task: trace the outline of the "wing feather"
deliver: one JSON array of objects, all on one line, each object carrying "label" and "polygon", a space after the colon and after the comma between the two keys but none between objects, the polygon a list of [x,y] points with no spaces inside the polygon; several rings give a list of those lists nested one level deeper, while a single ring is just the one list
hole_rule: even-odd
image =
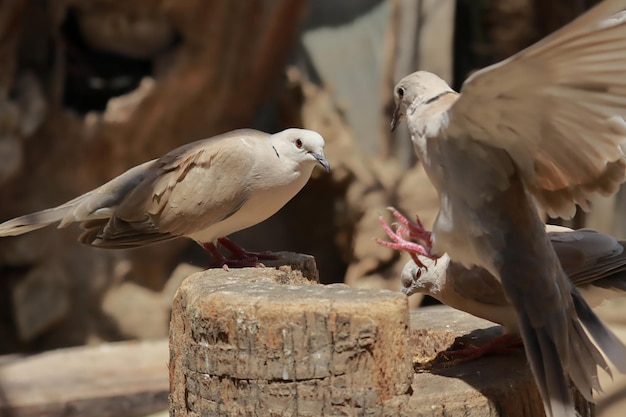
[{"label": "wing feather", "polygon": [[464,83],[461,95],[449,111],[449,137],[461,138],[469,135],[474,139],[505,150],[510,154],[529,189],[551,215],[570,217],[575,213],[575,202],[587,210],[592,193],[612,194],[626,177],[626,158],[619,145],[626,141],[626,124],[623,119],[626,113],[626,18],[606,19],[626,8],[626,0],[607,0],[551,36],[506,60],[477,72]]},{"label": "wing feather", "polygon": [[269,135],[253,130],[238,130],[223,135],[200,141],[181,147],[156,160],[151,167],[150,173],[121,201],[110,221],[85,223],[86,230],[80,241],[91,240],[91,245],[111,247],[129,247],[143,245],[173,238],[202,230],[228,217],[238,210],[248,199],[249,191],[247,186],[254,161],[254,149],[244,144],[245,140],[262,140]]},{"label": "wing feather", "polygon": [[616,275],[626,270],[626,255],[623,244],[610,236],[591,229],[581,229],[570,232],[556,232],[549,233],[549,237],[564,270],[576,286],[593,285],[604,286],[602,281],[608,278],[613,282],[623,280]]}]

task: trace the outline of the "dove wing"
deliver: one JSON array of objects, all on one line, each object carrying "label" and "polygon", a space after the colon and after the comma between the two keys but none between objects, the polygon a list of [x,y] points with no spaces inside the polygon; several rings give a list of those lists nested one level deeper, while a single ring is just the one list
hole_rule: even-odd
[{"label": "dove wing", "polygon": [[81,241],[103,247],[133,247],[192,233],[203,230],[235,213],[248,200],[250,175],[255,159],[255,146],[263,139],[269,140],[269,135],[253,130],[238,130],[227,134],[189,144],[172,151],[154,162],[148,175],[121,203],[110,220],[86,222],[82,225],[87,230],[81,237]]},{"label": "dove wing", "polygon": [[626,139],[626,124],[622,118],[626,113],[626,22],[622,12],[626,7],[626,0],[610,0],[604,2],[552,35],[510,58],[475,73],[464,83],[461,96],[449,110],[448,137],[470,138],[507,151],[517,166],[528,188],[551,216],[571,217],[575,212],[575,202],[587,209],[590,193],[612,194],[625,177],[626,161],[619,145]]},{"label": "dove wing", "polygon": [[[549,233],[550,240],[565,272],[576,286],[583,286],[589,284],[612,287],[615,280],[622,281],[621,276],[615,275],[626,270],[626,255],[623,245],[611,236],[589,229],[581,229],[571,232]],[[606,283],[601,282],[608,279]]]},{"label": "dove wing", "polygon": [[506,297],[501,284],[498,280],[485,269],[480,267],[472,267],[470,270],[455,262],[450,262],[447,273],[452,276],[451,281],[455,291],[464,298],[469,299],[484,304],[494,306],[505,306],[510,304]]}]

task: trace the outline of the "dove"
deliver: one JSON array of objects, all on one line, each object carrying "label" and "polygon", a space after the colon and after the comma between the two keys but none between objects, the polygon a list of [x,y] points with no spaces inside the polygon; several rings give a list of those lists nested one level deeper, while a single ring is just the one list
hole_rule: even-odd
[{"label": "dove", "polygon": [[[419,293],[428,295],[451,307],[502,325],[504,329],[504,335],[518,335],[519,330],[514,309],[506,297],[499,281],[486,270],[479,267],[468,269],[450,259],[446,253],[435,261],[425,256],[419,256],[420,267],[412,260],[407,262],[403,269],[401,277],[402,291],[408,296]],[[547,225],[546,229],[552,245],[565,273],[591,307],[600,306],[604,301],[617,297],[626,295],[626,242],[618,241],[610,236],[591,229],[580,229],[575,231],[562,227]],[[504,346],[519,342],[517,338],[502,337],[495,339],[483,347],[468,351],[471,358],[480,356],[494,349],[498,350],[499,338]]]},{"label": "dove", "polygon": [[[435,258],[446,252],[451,260],[469,269],[475,266],[485,269],[501,283],[504,294],[513,307],[529,364],[541,396],[547,417],[575,416],[574,402],[568,388],[568,376],[588,401],[593,401],[592,390],[599,390],[596,378],[597,367],[609,370],[601,352],[622,372],[626,372],[626,348],[594,313],[564,272],[536,208],[535,201],[552,216],[571,217],[578,206],[587,210],[594,194],[613,194],[626,176],[626,159],[620,146],[626,137],[626,48],[626,21],[610,17],[626,9],[626,0],[606,0],[551,35],[508,59],[476,72],[465,81],[460,94],[434,74],[420,70],[403,78],[394,88],[395,109],[391,124],[392,130],[401,120],[406,120],[415,151],[438,195],[440,208],[432,229],[418,251],[414,251],[415,242],[403,239],[402,233],[389,243],[392,247]],[[408,237],[419,235],[414,231],[409,231]]]},{"label": "dove", "polygon": [[[22,216],[0,224],[0,236],[15,236],[36,230],[57,222],[60,229],[74,222],[81,222],[82,233],[79,242],[95,247],[121,249],[133,248],[182,237],[191,238],[208,251],[220,267],[257,265],[260,258],[272,259],[272,253],[248,253],[225,236],[262,222],[280,209],[302,189],[308,181],[315,166],[330,170],[324,151],[325,142],[321,135],[313,131],[292,128],[274,134],[248,129],[237,130],[184,145],[158,158],[132,168],[101,186],[57,207]],[[235,256],[227,260],[216,248],[219,243]]]}]

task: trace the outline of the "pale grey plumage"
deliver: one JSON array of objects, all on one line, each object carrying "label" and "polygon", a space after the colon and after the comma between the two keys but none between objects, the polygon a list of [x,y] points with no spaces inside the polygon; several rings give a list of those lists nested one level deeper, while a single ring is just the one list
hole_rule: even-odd
[{"label": "pale grey plumage", "polygon": [[[444,254],[436,261],[423,256],[418,259],[425,265],[420,267],[413,261],[408,261],[403,270],[401,280],[403,293],[410,295],[418,293],[430,295],[445,304],[471,314],[503,325],[506,332],[519,333],[515,310],[507,299],[500,282],[486,270],[476,266],[468,269],[458,263],[451,261],[448,255]],[[626,242],[620,242],[608,235],[589,229],[581,229],[576,231],[549,231],[548,235],[562,267],[573,284],[577,286],[580,292],[590,306],[594,307],[611,298],[626,295]]]},{"label": "pale grey plumage", "polygon": [[593,313],[564,273],[536,211],[531,194],[550,213],[567,217],[572,215],[576,203],[585,208],[594,192],[610,194],[623,182],[626,171],[626,159],[620,147],[626,136],[626,77],[626,23],[620,19],[604,20],[626,8],[626,0],[607,0],[553,35],[507,60],[478,72],[465,82],[460,96],[435,75],[421,71],[405,77],[395,88],[396,110],[392,127],[405,116],[415,148],[427,174],[439,193],[440,211],[433,227],[433,254],[448,253],[451,259],[467,268],[482,267],[499,280],[508,300],[514,307],[517,324],[548,416],[574,416],[574,405],[568,390],[566,375],[571,376],[578,389],[590,398],[592,388],[598,388],[594,379],[596,365],[607,368],[585,331],[595,340],[598,346],[622,372],[626,371],[626,349]]},{"label": "pale grey plumage", "polygon": [[[418,257],[424,266],[419,266],[411,259],[402,270],[402,292],[408,295],[419,293],[429,295],[449,306],[502,325],[506,333],[520,333],[515,309],[507,299],[500,281],[484,269],[476,266],[468,269],[452,260],[445,254],[436,261],[422,256]],[[549,237],[563,269],[588,304],[594,307],[609,299],[626,295],[626,243],[620,242],[609,236],[587,228],[575,231],[550,232]],[[597,365],[610,373],[607,364],[598,351],[590,346],[578,346],[585,350],[573,354],[583,361],[582,366],[583,373],[578,370],[578,375],[572,375],[573,381],[582,381],[591,388],[601,392],[597,374]],[[589,390],[582,393],[592,400]],[[579,368],[573,367],[574,373]]]},{"label": "pale grey plumage", "polygon": [[60,228],[79,221],[84,232],[79,239],[82,243],[103,248],[132,248],[184,236],[189,237],[202,244],[213,243],[219,238],[261,222],[276,212],[294,196],[306,184],[316,164],[328,170],[329,166],[323,152],[324,140],[317,132],[301,129],[289,129],[272,135],[251,129],[241,129],[182,146],[159,158],[134,167],[105,184],[60,206],[0,223],[0,236],[16,236],[58,222]]}]

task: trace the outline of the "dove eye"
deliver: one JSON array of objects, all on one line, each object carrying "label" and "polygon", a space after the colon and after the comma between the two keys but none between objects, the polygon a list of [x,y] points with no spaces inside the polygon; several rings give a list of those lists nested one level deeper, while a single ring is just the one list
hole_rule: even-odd
[{"label": "dove eye", "polygon": [[302,148],[303,144],[301,139],[297,138],[299,139],[296,139],[295,144],[297,148]]},{"label": "dove eye", "polygon": [[397,94],[400,99],[402,99],[404,96],[405,91],[404,88],[400,87],[397,90]]}]

